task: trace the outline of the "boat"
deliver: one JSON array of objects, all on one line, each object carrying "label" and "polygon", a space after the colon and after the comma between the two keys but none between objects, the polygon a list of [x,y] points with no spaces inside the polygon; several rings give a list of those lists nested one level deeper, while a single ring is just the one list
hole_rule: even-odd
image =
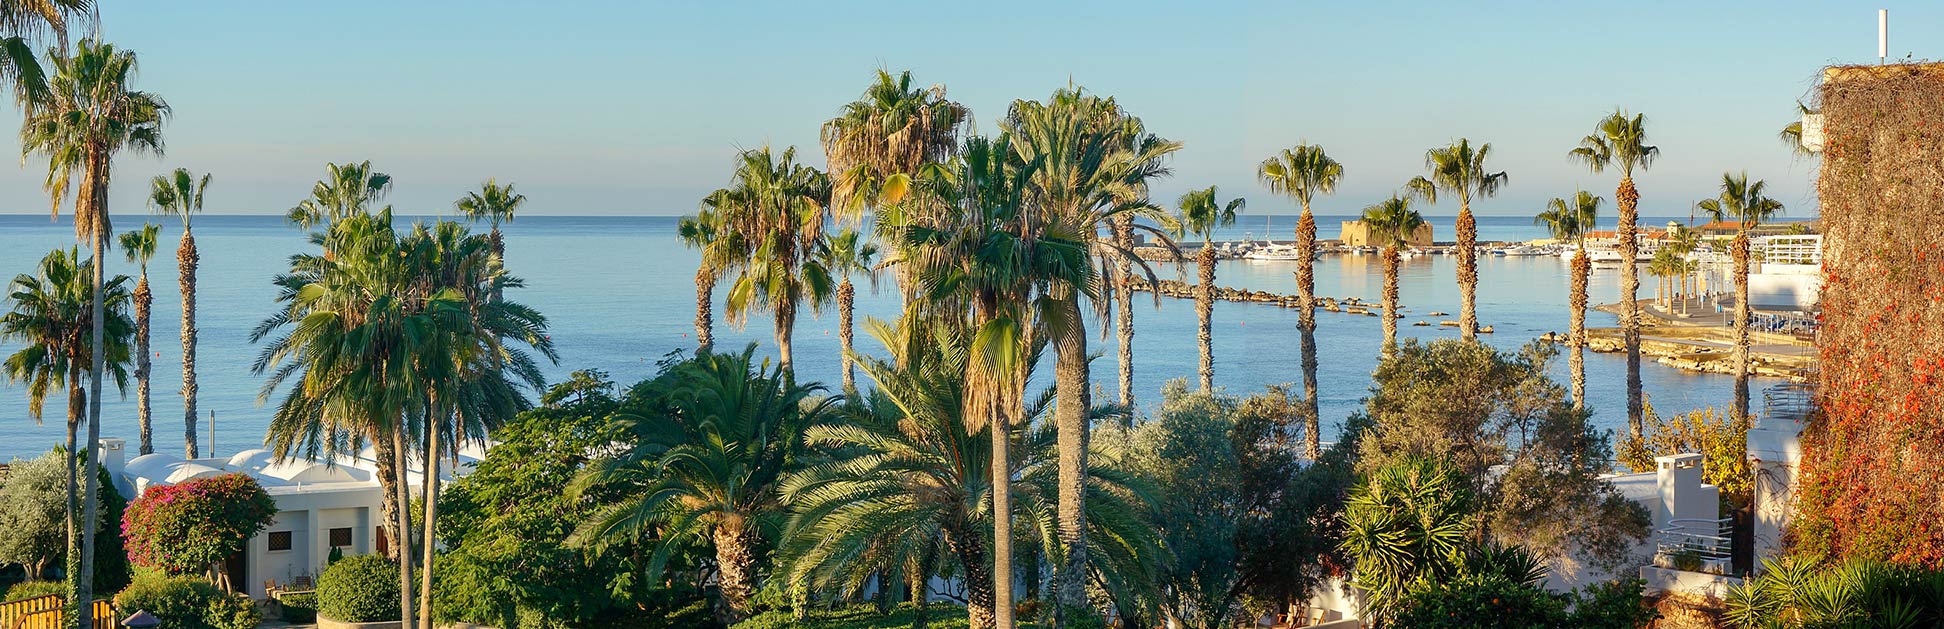
[{"label": "boat", "polygon": [[1551,254],[1546,248],[1538,246],[1528,245],[1522,245],[1520,246],[1510,247],[1499,250],[1500,254],[1505,256],[1512,257],[1541,256]]},{"label": "boat", "polygon": [[1242,255],[1243,259],[1259,261],[1289,261],[1300,260],[1302,256],[1295,245],[1265,244],[1254,248],[1247,253]]}]

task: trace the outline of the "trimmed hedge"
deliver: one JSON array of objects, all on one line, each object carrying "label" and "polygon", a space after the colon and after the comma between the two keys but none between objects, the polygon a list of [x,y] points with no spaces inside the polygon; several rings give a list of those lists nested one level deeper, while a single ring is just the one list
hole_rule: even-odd
[{"label": "trimmed hedge", "polygon": [[381,555],[368,554],[348,557],[333,563],[319,577],[315,596],[319,603],[317,614],[338,621],[355,623],[394,620],[401,616],[398,567]]},{"label": "trimmed hedge", "polygon": [[164,627],[175,629],[254,629],[262,620],[252,600],[247,595],[227,593],[198,576],[169,576],[157,573],[138,576],[132,584],[114,597],[113,602],[118,614],[124,616],[143,609],[160,619]]},{"label": "trimmed hedge", "polygon": [[295,624],[314,624],[317,614],[317,597],[315,592],[302,592],[281,595],[278,599],[281,612],[281,617],[285,622]]},{"label": "trimmed hedge", "polygon": [[26,581],[14,585],[6,590],[4,595],[0,595],[0,601],[15,601],[52,594],[60,595],[65,597],[68,593],[68,586],[62,581]]}]

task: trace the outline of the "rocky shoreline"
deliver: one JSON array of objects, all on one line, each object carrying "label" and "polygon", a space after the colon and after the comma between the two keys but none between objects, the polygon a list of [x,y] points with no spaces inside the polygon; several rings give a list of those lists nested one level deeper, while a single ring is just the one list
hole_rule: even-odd
[{"label": "rocky shoreline", "polygon": [[[1288,308],[1301,306],[1297,295],[1218,286],[1213,289],[1213,298],[1218,301],[1258,303]],[[1344,297],[1316,296],[1316,306],[1318,310],[1361,316],[1382,317],[1382,304],[1366,301],[1358,297]],[[1164,279],[1152,284],[1143,278],[1134,278],[1129,285],[1135,292],[1158,292],[1161,296],[1193,300],[1196,296],[1198,285],[1181,281]],[[1459,323],[1454,320],[1442,320],[1434,324],[1445,327],[1456,327]],[[1421,327],[1435,325],[1429,321],[1420,320],[1410,325]],[[1478,332],[1486,334],[1493,333],[1493,326],[1482,326]],[[1444,312],[1431,312],[1424,315],[1428,317],[1449,316]],[[1406,318],[1406,313],[1399,313],[1394,317],[1400,320]]]}]

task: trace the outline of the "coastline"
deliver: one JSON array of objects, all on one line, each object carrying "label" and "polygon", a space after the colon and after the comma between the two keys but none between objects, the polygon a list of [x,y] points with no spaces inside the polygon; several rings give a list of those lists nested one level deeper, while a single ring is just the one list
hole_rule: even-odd
[{"label": "coastline", "polygon": [[[1642,317],[1641,354],[1656,358],[1659,363],[1689,372],[1731,375],[1735,374],[1733,330],[1727,314],[1707,312],[1682,316],[1680,306],[1676,305],[1672,314],[1664,310],[1651,299],[1640,299]],[[1783,335],[1751,331],[1750,372],[1755,376],[1804,381],[1817,362],[1817,353],[1811,341]],[[1595,352],[1610,353],[1626,351],[1619,327],[1587,328],[1588,349]],[[1619,315],[1621,310],[1619,303],[1596,305],[1595,310]],[[1689,306],[1698,311],[1702,308],[1698,300],[1689,300]]]}]

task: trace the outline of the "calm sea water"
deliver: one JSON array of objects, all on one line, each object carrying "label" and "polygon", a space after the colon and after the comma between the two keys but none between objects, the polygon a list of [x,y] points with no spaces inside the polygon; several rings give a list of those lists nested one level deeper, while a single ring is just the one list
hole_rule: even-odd
[{"label": "calm sea water", "polygon": [[[538,308],[547,316],[562,361],[548,373],[555,381],[576,369],[601,368],[625,385],[653,374],[656,361],[668,353],[692,348],[695,253],[678,244],[673,217],[525,217],[505,227],[509,265],[529,286],[508,296]],[[263,379],[249,370],[261,347],[248,341],[248,331],[275,309],[271,279],[306,242],[302,234],[271,216],[207,216],[196,219],[199,250],[199,429],[208,445],[208,411],[216,411],[215,446],[223,455],[260,445],[269,411],[257,402]],[[1567,328],[1567,266],[1555,257],[1480,258],[1480,323],[1497,328],[1485,341],[1511,350],[1543,333]],[[1255,304],[1216,303],[1214,315],[1217,384],[1235,393],[1301,381],[1295,310]],[[156,451],[180,453],[182,440],[180,305],[174,252],[180,226],[164,221],[164,245],[149,270],[155,297],[152,325],[154,436]],[[1366,395],[1380,342],[1380,319],[1319,311],[1320,395],[1326,433],[1333,433]],[[1198,359],[1192,301],[1136,299],[1135,391],[1144,407],[1154,403],[1165,380],[1194,377]],[[1426,256],[1404,262],[1400,291],[1407,310],[1399,333],[1405,337],[1455,338],[1454,328],[1409,326],[1429,312],[1459,310],[1453,256]],[[34,456],[63,440],[64,395],[48,401],[45,420],[37,425],[28,413],[24,386],[0,382],[0,459]],[[0,280],[29,272],[50,249],[74,245],[71,223],[38,216],[0,215]],[[1643,368],[1646,390],[1662,412],[1727,405],[1733,386],[1728,377],[1687,374],[1649,362]],[[835,312],[805,314],[795,335],[799,376],[835,383],[839,377]],[[1329,256],[1317,265],[1318,293],[1327,296],[1379,299],[1382,273],[1375,256]],[[1625,423],[1624,357],[1588,353],[1589,395],[1598,426],[1615,429]],[[1217,269],[1220,284],[1294,293],[1293,262],[1226,261]],[[124,398],[109,393],[103,405],[103,435],[135,439],[138,434],[133,384]],[[774,355],[767,317],[757,313],[742,330],[718,324],[719,348],[761,342],[760,352]],[[1518,240],[1545,236],[1525,217],[1480,217],[1482,240]],[[1253,216],[1220,236],[1289,239],[1295,218]],[[1116,377],[1115,340],[1093,336],[1096,383],[1111,391]],[[881,293],[860,289],[858,318],[894,316],[898,300],[888,283]],[[1590,283],[1594,304],[1617,301],[1618,271],[1599,268]],[[1430,217],[1441,240],[1452,237],[1452,217]],[[1339,217],[1318,217],[1323,238],[1334,238]],[[153,217],[121,216],[115,226],[124,232]],[[1614,326],[1614,316],[1590,311],[1589,326]],[[110,273],[137,273],[114,252]],[[859,334],[860,350],[881,353],[873,340]],[[1565,381],[1565,359],[1560,357],[1555,376]],[[0,342],[0,355],[20,349]]]}]

